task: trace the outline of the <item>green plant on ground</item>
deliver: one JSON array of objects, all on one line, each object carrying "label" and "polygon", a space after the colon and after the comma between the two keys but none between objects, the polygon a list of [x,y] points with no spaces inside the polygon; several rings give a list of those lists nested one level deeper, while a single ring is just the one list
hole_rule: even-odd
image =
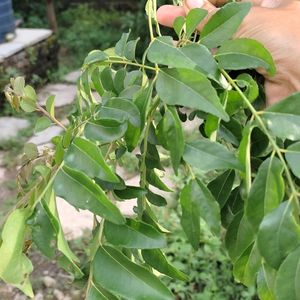
[{"label": "green plant on ground", "polygon": [[179,224],[177,215],[171,210],[166,210],[164,215],[157,211],[159,217],[162,221],[162,225],[166,228],[172,231],[172,235],[167,235],[167,242],[168,246],[164,252],[169,262],[181,270],[189,275],[189,282],[180,281],[166,276],[161,279],[177,297],[176,299],[208,300],[215,299],[213,300],[245,299],[243,300],[255,299],[255,289],[247,289],[242,285],[234,282],[230,260],[226,254],[225,250],[222,246],[220,239],[211,234],[205,222],[201,222],[200,245],[198,251],[193,251],[192,247],[188,242]]},{"label": "green plant on ground", "polygon": [[64,55],[64,59],[71,59],[70,63],[76,67],[80,67],[87,53],[92,50],[100,47],[105,49],[110,47],[118,41],[121,32],[129,29],[128,19],[125,12],[98,10],[96,10],[86,4],[82,4],[71,8],[70,8],[60,14],[58,20],[60,25],[59,36],[60,45],[67,50],[67,55]]},{"label": "green plant on ground", "polygon": [[[173,299],[174,296],[159,278],[158,272],[178,280],[189,281],[189,276],[172,265],[165,256],[166,236],[173,234],[162,227],[152,207],[167,205],[164,197],[154,192],[153,186],[165,192],[172,192],[155,170],[163,170],[158,149],[159,145],[169,151],[174,173],[185,172],[184,186],[180,193],[180,223],[192,247],[198,250],[201,240],[200,220],[204,221],[213,235],[222,237],[233,266],[233,273],[236,280],[250,287],[256,286],[260,299],[299,300],[298,292],[300,243],[299,206],[300,109],[298,104],[300,93],[296,93],[263,111],[255,109],[259,91],[256,81],[246,72],[235,76],[230,71],[265,68],[272,76],[276,71],[272,57],[259,42],[249,39],[231,39],[252,5],[248,3],[228,3],[210,18],[199,36],[196,30],[197,24],[207,16],[207,10],[193,9],[186,18],[180,16],[173,25],[179,40],[176,45],[171,37],[163,36],[155,19],[156,0],[149,0],[146,5],[151,41],[141,61],[134,56],[139,40],[129,40],[129,34],[124,34],[114,49],[92,51],[85,60],[78,85],[77,111],[70,116],[70,125],[66,128],[55,115],[54,97],[49,97],[45,109],[38,104],[35,91],[19,77],[11,81],[11,87],[6,90],[6,95],[13,107],[29,112],[39,111],[45,115],[36,122],[41,131],[53,122],[62,127],[65,133],[53,139],[54,148],[40,154],[31,143],[24,149],[27,159],[19,176],[19,201],[16,207],[7,217],[2,231],[0,251],[0,276],[4,281],[17,287],[29,296],[33,296],[29,277],[33,267],[26,254],[32,243],[47,257],[57,259],[58,263],[84,285],[87,299]],[[78,209],[88,210],[94,214],[94,228],[87,261],[80,261],[69,248],[62,231],[56,207],[56,195],[61,197]],[[128,186],[115,170],[121,157],[126,151],[135,153],[139,161],[140,187]],[[188,118],[203,118],[198,138],[186,143],[181,124]],[[116,202],[136,198],[135,217],[125,218],[117,207]],[[188,117],[180,111],[182,106],[192,110]],[[101,102],[95,98],[95,92],[101,96]],[[213,55],[210,50],[217,48]]]}]

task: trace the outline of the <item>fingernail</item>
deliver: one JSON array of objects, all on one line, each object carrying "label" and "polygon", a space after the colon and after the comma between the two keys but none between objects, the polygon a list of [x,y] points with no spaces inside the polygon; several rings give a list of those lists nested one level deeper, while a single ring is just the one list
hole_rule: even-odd
[{"label": "fingernail", "polygon": [[190,9],[195,8],[200,8],[204,5],[204,1],[202,0],[187,0],[187,5]]},{"label": "fingernail", "polygon": [[274,0],[263,0],[261,4],[261,7],[268,8],[274,8],[278,7],[280,3],[278,1]]}]

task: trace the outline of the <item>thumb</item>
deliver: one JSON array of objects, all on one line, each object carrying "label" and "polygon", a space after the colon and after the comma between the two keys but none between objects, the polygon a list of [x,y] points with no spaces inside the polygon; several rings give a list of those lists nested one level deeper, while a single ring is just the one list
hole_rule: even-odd
[{"label": "thumb", "polygon": [[294,92],[295,92],[293,88],[286,82],[280,82],[266,79],[265,85],[265,89],[267,106],[273,105],[274,104],[287,97],[293,93]]},{"label": "thumb", "polygon": [[204,26],[211,17],[212,15],[218,11],[218,8],[215,6],[210,2],[206,0],[186,0],[184,3],[184,7],[183,5],[186,15],[192,9],[197,8],[201,8],[208,11],[208,15],[206,17],[197,27],[197,28],[200,32]]}]

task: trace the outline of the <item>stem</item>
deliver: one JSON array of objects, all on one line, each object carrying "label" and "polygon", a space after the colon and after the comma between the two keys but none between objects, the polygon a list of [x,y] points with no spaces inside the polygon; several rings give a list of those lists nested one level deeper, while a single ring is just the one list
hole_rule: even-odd
[{"label": "stem", "polygon": [[107,160],[113,148],[114,144],[115,143],[111,143],[109,146],[109,147],[106,154],[104,158],[105,162]]},{"label": "stem", "polygon": [[153,0],[148,0],[148,9],[149,13],[148,18],[148,24],[150,36],[151,41],[154,40],[154,36],[153,27],[152,20],[153,4]]},{"label": "stem", "polygon": [[[154,20],[155,18],[156,27],[156,31],[158,35],[158,36],[162,36],[160,29],[159,23],[158,22],[156,13],[155,12]],[[153,10],[156,12],[157,10],[157,0],[153,0]]]},{"label": "stem", "polygon": [[109,60],[106,62],[113,64],[119,64],[130,65],[138,67],[145,69],[152,70],[150,71],[155,71],[156,73],[157,69],[153,67],[152,67],[137,63],[129,61],[119,60],[115,59],[117,60]]},{"label": "stem", "polygon": [[35,200],[35,204],[37,204],[44,196],[47,191],[54,181],[56,177],[56,176],[60,170],[64,165],[64,162],[62,162],[57,168],[52,175],[50,179],[47,183],[47,184],[37,199]]},{"label": "stem", "polygon": [[[158,96],[156,96],[153,105],[149,111],[148,115],[147,124],[146,128],[145,129],[144,140],[142,157],[140,170],[141,174],[140,183],[140,187],[144,189],[144,187],[145,189],[147,184],[146,175],[147,170],[146,165],[146,156],[148,148],[148,139],[150,127],[151,126],[155,111],[158,106],[160,102],[160,100]],[[143,198],[138,199],[140,203],[141,210],[142,212],[145,208],[145,196],[141,197]]]},{"label": "stem", "polygon": [[[39,182],[31,188],[30,192],[24,195],[24,197],[22,197],[6,215],[0,225],[0,229],[3,226],[11,213],[15,210],[21,207],[24,207],[24,205],[28,205],[28,198],[35,192],[35,188],[38,187],[41,182]],[[31,208],[32,210],[32,212],[35,207],[37,203],[41,201],[45,194],[53,183],[56,176],[60,169],[63,167],[64,163],[61,163],[54,172],[39,196],[38,197],[34,202],[34,204]]]},{"label": "stem", "polygon": [[50,119],[55,123],[66,131],[67,129],[61,122],[54,117],[49,114],[43,107],[38,104],[37,105],[37,109]]},{"label": "stem", "polygon": [[[93,284],[93,269],[91,265],[90,264],[89,276],[86,291],[85,299],[87,300],[88,298],[88,294],[90,289]],[[101,219],[100,224],[98,235],[99,246],[103,245],[102,244],[102,240],[104,227],[105,219]],[[92,257],[91,260],[93,259]]]},{"label": "stem", "polygon": [[291,189],[292,196],[291,199],[294,200],[294,205],[298,213],[300,210],[298,200],[298,193],[293,181],[290,171],[288,167],[282,154],[282,149],[278,146],[276,142],[269,132],[260,115],[253,106],[249,100],[235,82],[225,70],[220,71],[222,72],[222,73],[225,77],[233,88],[237,91],[244,101],[257,121],[261,128],[268,138],[274,150],[283,164],[284,169],[289,185]]}]

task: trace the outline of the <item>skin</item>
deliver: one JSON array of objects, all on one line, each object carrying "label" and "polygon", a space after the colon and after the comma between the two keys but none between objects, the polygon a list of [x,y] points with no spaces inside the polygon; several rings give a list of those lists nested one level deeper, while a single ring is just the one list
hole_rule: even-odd
[{"label": "skin", "polygon": [[[267,99],[267,104],[270,105],[279,101],[297,91],[300,91],[300,2],[288,0],[253,0],[253,6],[250,12],[241,25],[235,37],[251,38],[260,41],[271,53],[274,59],[277,69],[276,75],[271,77],[262,69],[256,70],[265,77],[265,88]],[[211,0],[211,2],[200,0],[187,0],[182,7],[167,5],[160,7],[157,12],[158,22],[165,26],[172,27],[174,20],[179,16],[185,16],[190,9],[198,7],[208,10],[209,14],[208,18],[218,10],[217,6],[224,5],[224,0]],[[197,28],[200,32],[206,21],[205,19]]]}]

